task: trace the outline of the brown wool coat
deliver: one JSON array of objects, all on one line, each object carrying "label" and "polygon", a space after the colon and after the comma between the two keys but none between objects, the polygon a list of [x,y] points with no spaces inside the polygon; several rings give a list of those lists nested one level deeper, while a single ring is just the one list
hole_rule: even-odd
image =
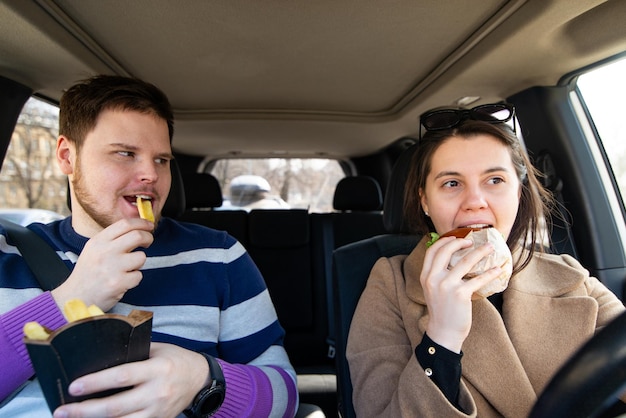
[{"label": "brown wool coat", "polygon": [[525,269],[513,278],[503,295],[504,300],[502,317],[488,299],[473,301],[473,326],[463,346],[462,375],[459,400],[464,414],[449,403],[435,384],[426,375],[414,356],[414,348],[420,343],[428,321],[428,314],[419,278],[425,252],[425,238],[409,256],[382,258],[375,264],[354,316],[348,340],[347,354],[354,391],[353,400],[358,417],[512,417],[527,417],[539,394],[566,359],[601,327],[620,314],[625,309],[619,299],[586,271],[576,260],[569,256],[537,255]]}]

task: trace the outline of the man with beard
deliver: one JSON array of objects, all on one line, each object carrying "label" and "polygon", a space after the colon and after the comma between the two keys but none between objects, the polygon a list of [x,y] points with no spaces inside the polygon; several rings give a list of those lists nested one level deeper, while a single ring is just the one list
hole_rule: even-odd
[{"label": "man with beard", "polygon": [[[154,311],[150,359],[122,365],[77,378],[68,389],[75,397],[112,389],[132,387],[112,396],[63,405],[54,412],[54,417],[149,416],[205,416],[206,412],[189,410],[215,381],[211,378],[220,368],[225,380],[225,396],[221,405],[213,405],[217,416],[293,416],[297,405],[295,374],[282,345],[284,335],[261,275],[242,245],[225,233],[160,216],[171,185],[173,117],[167,97],[153,85],[134,79],[115,76],[96,76],[67,89],[60,102],[60,126],[56,153],[58,164],[70,181],[72,216],[46,225],[34,223],[28,227],[44,239],[62,258],[71,272],[66,281],[50,292],[44,292],[14,245],[0,227],[0,367],[3,376],[0,386],[0,416],[45,416],[49,413],[22,341],[22,328],[25,322],[36,321],[54,330],[67,323],[60,309],[69,299],[80,299],[109,313],[128,314],[133,308]],[[155,217],[155,223],[138,217],[137,197],[150,201]]]}]

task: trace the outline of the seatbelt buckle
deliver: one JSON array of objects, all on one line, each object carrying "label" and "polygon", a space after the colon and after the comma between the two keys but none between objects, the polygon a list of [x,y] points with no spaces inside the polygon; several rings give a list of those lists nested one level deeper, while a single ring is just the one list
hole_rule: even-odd
[{"label": "seatbelt buckle", "polygon": [[334,359],[336,355],[335,343],[334,339],[328,337],[326,341],[328,345],[327,357],[331,359]]}]

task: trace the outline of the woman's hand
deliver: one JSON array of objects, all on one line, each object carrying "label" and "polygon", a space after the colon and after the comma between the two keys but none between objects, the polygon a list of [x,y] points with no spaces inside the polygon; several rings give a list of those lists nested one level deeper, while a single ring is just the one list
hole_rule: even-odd
[{"label": "woman's hand", "polygon": [[483,286],[496,278],[501,270],[499,266],[469,280],[462,280],[477,262],[493,251],[493,246],[489,243],[468,253],[453,269],[447,270],[452,254],[461,249],[471,246],[473,241],[451,237],[445,237],[440,239],[427,249],[420,278],[429,314],[429,320],[426,332],[433,341],[456,353],[460,353],[463,342],[467,337],[471,328],[472,318],[472,294]]},{"label": "woman's hand", "polygon": [[91,417],[175,417],[191,404],[194,397],[207,384],[209,373],[207,361],[202,355],[171,344],[153,343],[151,347],[150,358],[145,361],[124,364],[78,378],[69,387],[70,394],[75,396],[91,394],[110,389],[128,387],[132,388],[111,396],[61,406],[54,411],[54,418]]}]

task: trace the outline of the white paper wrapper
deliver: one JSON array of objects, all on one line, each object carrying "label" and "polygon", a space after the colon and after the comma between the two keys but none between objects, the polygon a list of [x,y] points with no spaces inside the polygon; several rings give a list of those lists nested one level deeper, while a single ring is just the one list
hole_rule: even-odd
[{"label": "white paper wrapper", "polygon": [[481,288],[474,294],[474,298],[479,297],[487,297],[495,293],[503,292],[507,287],[512,273],[512,255],[501,233],[494,228],[486,228],[479,230],[472,230],[465,238],[473,241],[475,246],[464,249],[458,251],[451,256],[450,268],[456,265],[467,253],[489,241],[494,245],[495,251],[477,263],[474,267],[464,278],[470,279],[493,267],[498,266],[502,267],[502,273],[494,280]]}]

